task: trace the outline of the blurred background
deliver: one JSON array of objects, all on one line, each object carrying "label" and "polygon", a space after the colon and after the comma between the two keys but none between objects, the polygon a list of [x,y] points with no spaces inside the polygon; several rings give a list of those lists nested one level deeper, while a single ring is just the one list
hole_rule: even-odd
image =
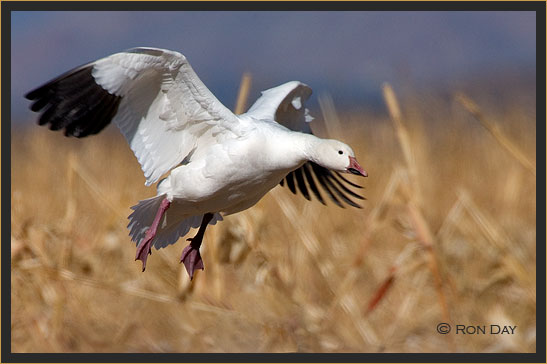
[{"label": "blurred background", "polygon": [[[12,195],[12,352],[534,352],[536,348],[536,181],[536,80],[536,20],[534,12],[13,12],[11,17]],[[305,82],[315,90],[308,105],[315,120],[311,128],[320,136],[340,139],[351,145],[370,176],[366,179],[349,178],[365,187],[357,191],[366,197],[361,210],[307,200],[277,186],[258,205],[207,230],[202,253],[206,268],[191,283],[179,261],[184,241],[153,253],[143,274],[125,228],[131,205],[156,193],[146,186],[138,163],[114,125],[98,136],[76,140],[37,126],[23,94],[77,65],[138,45],[165,48],[183,52],[206,85],[230,109],[249,107],[261,91],[293,79]],[[438,322],[469,325],[518,325],[514,335],[439,335],[436,330]]]},{"label": "blurred background", "polygon": [[478,82],[477,78],[488,80],[496,94],[504,92],[500,75],[533,81],[535,74],[535,14],[531,12],[220,12],[12,12],[12,110],[15,119],[32,119],[23,95],[31,89],[76,66],[135,46],[147,46],[177,50],[188,58],[196,72],[219,99],[229,107],[234,105],[241,76],[245,71],[253,73],[252,101],[258,96],[260,91],[293,79],[308,83],[316,94],[329,92],[339,107],[363,108],[378,107],[381,102],[379,88],[382,82],[391,82],[396,87],[409,82],[420,88]]}]

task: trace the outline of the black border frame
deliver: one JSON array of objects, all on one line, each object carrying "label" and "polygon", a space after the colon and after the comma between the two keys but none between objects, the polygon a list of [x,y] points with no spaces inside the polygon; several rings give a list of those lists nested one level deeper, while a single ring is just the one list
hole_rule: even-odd
[{"label": "black border frame", "polygon": [[[11,353],[11,298],[11,270],[10,247],[11,235],[11,105],[8,97],[11,93],[11,11],[46,11],[50,10],[97,11],[158,11],[173,10],[259,11],[266,10],[289,11],[342,11],[359,10],[376,11],[380,10],[419,11],[519,11],[536,11],[536,154],[538,169],[536,184],[536,197],[540,207],[536,217],[536,260],[545,258],[545,189],[545,160],[546,86],[546,73],[542,65],[546,65],[545,32],[546,3],[542,1],[522,1],[494,2],[484,1],[410,2],[404,1],[374,2],[305,2],[301,1],[289,2],[229,2],[217,1],[191,2],[151,1],[139,2],[107,1],[103,2],[83,1],[74,2],[54,1],[50,2],[34,1],[23,2],[3,1],[1,5],[1,44],[2,56],[1,71],[2,75],[1,90],[4,96],[1,100],[1,166],[2,179],[1,188],[2,203],[1,290],[2,294],[1,317],[1,362],[59,362],[111,362],[160,363],[183,362],[205,363],[214,362],[222,363],[279,362],[314,362],[318,363],[347,362],[451,362],[535,362],[546,363],[545,298],[545,262],[536,265],[536,296],[536,353],[336,353],[330,354],[308,353],[271,353],[259,354],[251,353],[223,354],[173,353],[165,354],[143,353]],[[537,230],[537,220],[542,228]]]}]

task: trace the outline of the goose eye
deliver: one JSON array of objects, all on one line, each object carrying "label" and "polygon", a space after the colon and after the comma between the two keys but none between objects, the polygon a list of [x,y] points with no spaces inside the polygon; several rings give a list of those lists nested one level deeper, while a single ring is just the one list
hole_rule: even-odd
[{"label": "goose eye", "polygon": [[344,151],[340,150],[337,152],[341,155],[344,153],[342,152]]}]

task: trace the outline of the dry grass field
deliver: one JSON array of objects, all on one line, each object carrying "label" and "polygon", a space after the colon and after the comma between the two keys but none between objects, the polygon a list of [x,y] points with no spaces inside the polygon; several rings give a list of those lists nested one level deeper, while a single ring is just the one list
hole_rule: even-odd
[{"label": "dry grass field", "polygon": [[[279,185],[249,211],[227,217],[222,223],[207,230],[202,251],[205,267],[191,283],[179,259],[185,241],[153,253],[143,274],[126,228],[130,205],[155,194],[155,188],[146,188],[139,164],[114,126],[99,136],[76,140],[37,126],[13,130],[11,152],[12,169],[11,254],[12,352],[534,352],[536,347],[536,262],[535,103],[512,98],[503,103],[478,95],[465,96],[453,90],[446,96],[386,88],[382,89],[387,111],[376,114],[337,111],[328,97],[321,97],[322,115],[317,115],[313,126],[319,135],[338,138],[352,145],[362,166],[370,173],[368,179],[348,177],[364,186],[363,210],[309,202]],[[440,335],[435,329],[440,322],[469,325],[518,325],[514,335]]]}]

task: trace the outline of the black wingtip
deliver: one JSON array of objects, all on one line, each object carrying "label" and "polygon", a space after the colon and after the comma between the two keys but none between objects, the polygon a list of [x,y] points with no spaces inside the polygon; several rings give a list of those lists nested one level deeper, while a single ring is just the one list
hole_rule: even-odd
[{"label": "black wingtip", "polygon": [[118,107],[121,101],[121,96],[111,94],[98,84],[92,74],[94,64],[88,64],[74,69],[25,94],[25,98],[34,102],[29,107],[32,111],[41,113],[38,121],[38,125],[48,125],[51,130],[63,130],[65,136],[73,136],[79,138],[98,133],[111,122],[117,112]]},{"label": "black wingtip", "polygon": [[364,187],[350,181],[344,177],[339,173],[338,172],[334,172],[336,176],[343,180],[346,183],[356,188],[361,189]]},{"label": "black wingtip", "polygon": [[312,176],[313,173],[318,183],[327,194],[331,201],[335,203],[338,207],[344,208],[348,205],[360,209],[364,208],[352,200],[349,196],[362,200],[366,200],[366,198],[350,190],[345,184],[358,188],[363,188],[354,184],[343,177],[337,172],[329,170],[312,162],[307,162],[297,170],[290,172],[280,183],[283,187],[286,183],[293,194],[296,194],[297,188],[307,200],[311,200],[311,195],[308,191],[308,187],[316,197],[323,205],[327,205],[323,199]]},{"label": "black wingtip", "polygon": [[43,95],[45,92],[45,85],[34,89],[26,93],[24,96],[27,100],[31,100],[31,101],[39,99],[41,95]]}]

